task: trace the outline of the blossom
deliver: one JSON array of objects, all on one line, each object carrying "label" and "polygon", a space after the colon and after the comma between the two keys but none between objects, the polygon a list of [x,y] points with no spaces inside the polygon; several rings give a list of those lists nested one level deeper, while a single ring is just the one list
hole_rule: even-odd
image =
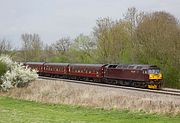
[{"label": "blossom", "polygon": [[1,55],[3,56],[0,56],[0,61],[6,64],[8,68],[7,72],[0,78],[2,82],[2,85],[1,83],[0,87],[3,91],[7,91],[11,88],[16,87],[23,87],[27,85],[32,81],[36,80],[38,77],[37,71],[35,70],[33,70],[27,67],[12,61],[10,57],[5,55]]}]

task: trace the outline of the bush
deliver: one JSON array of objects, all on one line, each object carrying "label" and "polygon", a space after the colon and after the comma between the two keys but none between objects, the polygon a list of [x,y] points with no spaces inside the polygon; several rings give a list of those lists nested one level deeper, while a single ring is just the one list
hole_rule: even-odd
[{"label": "bush", "polygon": [[6,71],[7,70],[1,78],[0,89],[4,91],[8,91],[10,88],[17,87],[22,87],[26,86],[32,81],[36,79],[37,79],[38,76],[35,70],[31,70],[31,69],[16,63],[11,60],[9,56],[5,56],[3,55],[1,56],[0,57],[0,61],[7,66],[7,67]]},{"label": "bush", "polygon": [[6,63],[5,65],[4,63],[0,61],[0,77],[4,75],[6,73],[7,69]]},{"label": "bush", "polygon": [[[6,73],[7,69],[6,63],[5,65],[4,63],[0,61],[0,77],[4,75]],[[0,86],[2,84],[2,80],[0,80]]]}]

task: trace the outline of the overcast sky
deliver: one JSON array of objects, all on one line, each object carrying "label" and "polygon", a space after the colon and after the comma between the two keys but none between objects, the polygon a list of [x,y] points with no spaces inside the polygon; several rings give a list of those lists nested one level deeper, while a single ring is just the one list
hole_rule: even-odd
[{"label": "overcast sky", "polygon": [[147,12],[160,11],[165,11],[170,13],[180,20],[180,0],[0,0],[0,39],[4,38],[11,41],[16,48],[20,42],[20,35],[23,33],[38,33],[45,44],[46,43],[54,42],[60,38],[69,36],[69,37],[73,38],[80,34],[80,33],[89,34],[92,32],[93,28],[96,24],[96,20],[101,17],[110,17],[113,19],[117,19],[122,18],[124,13],[126,12],[129,7],[135,7],[139,10]]}]

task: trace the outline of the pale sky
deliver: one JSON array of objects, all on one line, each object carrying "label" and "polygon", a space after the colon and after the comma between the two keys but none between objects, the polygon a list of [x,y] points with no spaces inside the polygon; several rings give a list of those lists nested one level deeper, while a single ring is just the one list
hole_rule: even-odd
[{"label": "pale sky", "polygon": [[93,28],[96,24],[96,19],[103,17],[109,17],[113,19],[118,19],[122,18],[124,13],[126,12],[128,8],[132,7],[136,7],[138,10],[147,12],[160,11],[165,11],[170,13],[180,20],[180,0],[0,0],[0,39],[4,38],[11,41],[16,48],[21,42],[20,36],[24,33],[38,33],[44,43],[49,43],[54,42],[60,38],[70,36],[68,37],[74,38],[80,34],[80,33],[89,34],[92,32]]}]

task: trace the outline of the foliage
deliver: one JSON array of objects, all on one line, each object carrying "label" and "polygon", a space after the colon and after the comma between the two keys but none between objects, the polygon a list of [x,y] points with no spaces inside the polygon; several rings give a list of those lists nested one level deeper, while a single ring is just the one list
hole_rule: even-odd
[{"label": "foliage", "polygon": [[[5,65],[4,63],[0,61],[0,77],[4,75],[6,73],[7,69],[6,63]],[[2,84],[2,80],[0,80],[0,86]]]},{"label": "foliage", "polygon": [[143,20],[138,26],[136,30],[137,45],[136,50],[137,50],[136,55],[141,63],[155,64],[161,67],[163,71],[164,74],[165,86],[172,87],[179,87],[180,89],[180,78],[179,74],[180,64],[179,59],[180,61],[180,54],[179,56],[180,50],[180,41],[179,43],[180,35],[180,30],[178,26],[178,24],[175,18],[171,14],[164,12],[153,12],[155,13],[146,14],[146,16],[144,16]]},{"label": "foliage", "polygon": [[94,61],[93,62],[94,58],[94,50],[96,47],[96,45],[94,39],[93,39],[89,36],[82,34],[81,34],[75,38],[73,43],[72,44],[70,49],[68,53],[69,58],[70,62],[85,63],[93,63]]},{"label": "foliage", "polygon": [[38,76],[35,70],[30,70],[32,69],[23,66],[12,61],[9,56],[2,55],[1,57],[0,55],[0,60],[4,65],[5,63],[8,69],[7,71],[2,77],[1,75],[1,79],[2,83],[0,85],[0,89],[4,90],[2,91],[7,91],[11,88],[16,87],[23,87],[28,85],[29,83],[30,82],[36,79]]},{"label": "foliage", "polygon": [[[96,36],[97,40],[97,49],[98,61],[102,63],[123,63],[122,56],[127,50],[129,50],[129,46],[130,36],[128,32],[126,30],[129,25],[127,23],[120,20],[121,21],[113,21],[109,18],[102,18],[104,19],[99,19],[97,22],[97,27],[94,28],[94,35]],[[126,48],[128,49],[125,49]]]},{"label": "foliage", "polygon": [[4,65],[4,63],[0,61],[0,76],[5,75],[3,74],[7,71],[7,67],[5,63]]}]

